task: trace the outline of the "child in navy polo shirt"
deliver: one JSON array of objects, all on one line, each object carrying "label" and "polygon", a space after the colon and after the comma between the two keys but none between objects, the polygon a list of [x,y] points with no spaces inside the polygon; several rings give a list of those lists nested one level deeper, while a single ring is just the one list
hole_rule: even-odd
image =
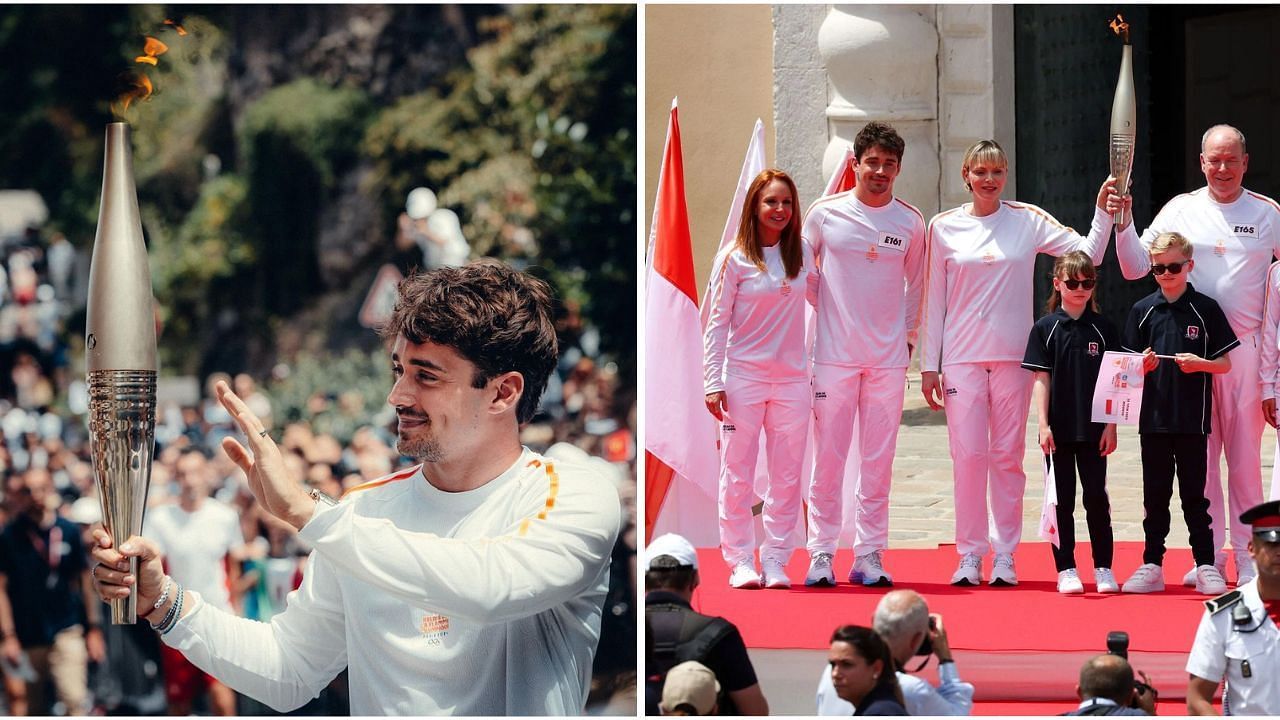
[{"label": "child in navy polo shirt", "polygon": [[1196,291],[1187,278],[1194,265],[1191,242],[1178,233],[1160,233],[1151,246],[1152,274],[1161,289],[1137,302],[1129,314],[1124,336],[1125,350],[1143,353],[1145,375],[1139,425],[1143,471],[1145,547],[1142,564],[1122,587],[1125,592],[1144,593],[1164,590],[1162,563],[1170,520],[1169,505],[1176,466],[1179,496],[1196,568],[1196,590],[1214,596],[1226,591],[1226,582],[1213,564],[1215,554],[1205,489],[1207,444],[1212,408],[1212,375],[1230,370],[1228,351],[1240,344],[1216,300]]},{"label": "child in navy polo shirt", "polygon": [[1060,544],[1053,549],[1060,594],[1084,593],[1074,557],[1074,523],[1075,475],[1078,468],[1094,563],[1094,577],[1098,593],[1114,593],[1120,591],[1112,570],[1113,540],[1108,497],[1105,486],[1107,456],[1116,449],[1116,425],[1091,422],[1091,400],[1104,352],[1120,350],[1117,328],[1099,314],[1093,292],[1098,274],[1089,256],[1082,251],[1072,251],[1057,258],[1053,271],[1053,292],[1048,301],[1048,314],[1038,320],[1030,332],[1022,366],[1034,372],[1033,401],[1039,424],[1039,444],[1046,456],[1052,455],[1058,502],[1056,510]]}]

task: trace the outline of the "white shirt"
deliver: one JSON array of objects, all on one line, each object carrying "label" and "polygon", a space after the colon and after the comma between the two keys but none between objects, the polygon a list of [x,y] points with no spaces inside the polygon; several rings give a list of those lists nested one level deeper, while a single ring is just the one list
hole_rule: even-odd
[{"label": "white shirt", "polygon": [[802,248],[802,266],[795,278],[787,278],[779,244],[761,249],[766,268],[763,272],[732,244],[720,251],[714,263],[710,311],[704,333],[704,385],[706,393],[723,391],[725,375],[776,382],[803,382],[808,380],[805,353],[804,307],[809,274],[813,266],[811,251],[806,244]]},{"label": "white shirt", "polygon": [[909,358],[907,343],[915,339],[926,254],[924,218],[917,209],[896,197],[883,207],[872,207],[858,200],[853,190],[819,199],[809,209],[802,229],[816,256],[817,274],[816,333],[813,358],[816,363],[871,368],[906,368]]},{"label": "white shirt", "polygon": [[212,498],[206,498],[195,512],[188,512],[177,504],[160,505],[147,509],[143,535],[155,541],[167,560],[169,575],[187,589],[199,592],[205,601],[215,607],[228,611],[232,610],[225,563],[227,556],[244,545],[242,528],[237,513],[225,504]]},{"label": "white shirt", "polygon": [[449,494],[431,486],[418,467],[365,485],[334,507],[320,506],[299,535],[314,546],[300,588],[289,596],[287,609],[267,623],[250,622],[201,605],[163,638],[201,669],[279,711],[294,709],[312,698],[345,666],[349,672],[352,715],[580,715],[586,700],[608,578],[610,555],[619,530],[621,507],[613,485],[586,467],[549,460],[526,449],[511,468],[477,490]]},{"label": "white shirt", "polygon": [[[1207,609],[1201,619],[1188,659],[1186,671],[1190,674],[1215,683],[1225,678],[1227,683],[1223,701],[1224,714],[1241,715],[1280,715],[1280,631],[1267,614],[1259,594],[1256,579],[1238,588],[1243,596],[1241,601],[1250,612],[1252,621],[1244,629],[1259,628],[1252,632],[1242,632],[1233,624],[1231,608],[1211,614]],[[1244,662],[1249,662],[1249,677],[1244,677]]]},{"label": "white shirt", "polygon": [[1280,372],[1280,312],[1280,263],[1272,263],[1268,271],[1265,286],[1264,315],[1261,332],[1259,371],[1262,400],[1274,399],[1276,395],[1277,376]]},{"label": "white shirt", "polygon": [[[961,716],[970,715],[973,703],[974,685],[960,681],[955,662],[939,663],[938,670],[940,685],[936,688],[923,679],[903,672],[897,672],[897,678],[903,694],[905,708],[908,714],[914,716]],[[830,669],[824,669],[817,691],[816,699],[818,716],[851,716],[855,706],[838,697],[832,683]]]},{"label": "white shirt", "polygon": [[1123,274],[1127,279],[1135,279],[1149,273],[1151,263],[1149,249],[1156,236],[1163,232],[1176,231],[1190,240],[1194,250],[1194,265],[1189,278],[1197,290],[1215,299],[1220,305],[1237,336],[1242,338],[1257,331],[1262,323],[1267,269],[1273,255],[1280,256],[1280,207],[1271,198],[1245,190],[1235,201],[1225,204],[1213,200],[1206,187],[1174,197],[1160,211],[1139,239],[1133,224],[1117,233],[1117,254]]},{"label": "white shirt", "polygon": [[1088,236],[1080,236],[1035,205],[1003,200],[998,211],[983,217],[974,216],[963,206],[938,214],[930,223],[928,234],[929,253],[922,327],[921,372],[936,371],[951,363],[1020,362],[1024,354],[1027,337],[1034,321],[1033,302],[1033,277],[1036,254],[1045,253],[1056,257],[1077,249],[1088,254],[1095,265],[1101,264],[1112,225],[1111,215],[1096,207]]}]

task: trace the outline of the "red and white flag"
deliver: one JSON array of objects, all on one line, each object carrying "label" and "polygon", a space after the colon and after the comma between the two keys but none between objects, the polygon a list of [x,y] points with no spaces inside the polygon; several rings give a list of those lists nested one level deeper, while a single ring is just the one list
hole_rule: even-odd
[{"label": "red and white flag", "polygon": [[[706,410],[704,398],[702,337],[684,183],[677,106],[673,100],[659,180],[647,256],[645,304],[645,524],[646,542],[650,539],[669,492],[678,487],[680,491],[696,489],[707,499],[715,499],[719,465],[714,417]],[[713,515],[701,519],[702,525],[715,527]]]},{"label": "red and white flag", "polygon": [[855,160],[852,147],[847,146],[840,162],[836,167],[825,188],[824,197],[853,189],[856,185],[856,175],[854,169]]},{"label": "red and white flag", "polygon": [[1057,518],[1057,508],[1058,502],[1054,469],[1051,455],[1045,455],[1044,460],[1044,498],[1040,521],[1039,534],[1040,538],[1051,542],[1054,547],[1060,547],[1060,539]]},{"label": "red and white flag", "polygon": [[[737,185],[715,257],[727,246],[735,241],[742,214],[742,208],[749,187],[753,180],[765,169],[764,126],[761,120],[757,118],[744,159]],[[702,306],[700,310],[701,323],[704,328],[708,320],[710,309],[711,284],[717,272],[713,269],[709,276],[707,288],[704,292]]]}]

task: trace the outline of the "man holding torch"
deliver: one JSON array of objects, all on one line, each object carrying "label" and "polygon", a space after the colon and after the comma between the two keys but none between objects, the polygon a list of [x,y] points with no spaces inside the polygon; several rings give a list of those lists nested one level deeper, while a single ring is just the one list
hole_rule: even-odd
[{"label": "man holding torch", "polygon": [[[247,475],[251,489],[268,511],[294,526],[313,547],[300,588],[290,595],[286,610],[266,624],[240,619],[210,606],[165,575],[155,544],[134,536],[117,548],[104,530],[96,531],[94,579],[101,598],[116,600],[136,588],[139,612],[194,664],[235,689],[283,712],[306,703],[345,667],[349,669],[352,714],[553,715],[583,712],[608,584],[609,557],[620,527],[620,505],[614,487],[588,470],[545,458],[519,445],[519,427],[532,417],[558,354],[548,285],[501,263],[490,261],[416,275],[402,282],[396,308],[385,330],[394,380],[388,399],[398,414],[398,450],[423,464],[352,489],[337,504],[287,476],[279,449],[259,420],[223,382],[218,385],[219,398],[247,437],[247,447],[228,437],[222,447]],[[137,558],[137,574],[128,573],[129,558]]]},{"label": "man holding torch", "polygon": [[[1162,232],[1179,232],[1190,240],[1197,258],[1190,278],[1196,288],[1219,302],[1241,344],[1230,353],[1231,371],[1214,376],[1212,427],[1208,440],[1208,468],[1205,492],[1209,501],[1218,570],[1225,576],[1226,519],[1219,459],[1224,450],[1228,468],[1227,501],[1232,519],[1263,501],[1259,460],[1264,418],[1259,367],[1266,278],[1273,255],[1280,257],[1280,208],[1274,200],[1241,187],[1249,163],[1244,134],[1230,125],[1214,125],[1202,136],[1200,162],[1207,186],[1170,199],[1140,237],[1132,225],[1131,198],[1126,196],[1123,222],[1117,225],[1117,254],[1124,277],[1134,280],[1150,272],[1149,246]],[[1257,575],[1247,549],[1251,530],[1247,524],[1232,523],[1230,538],[1235,555],[1238,586],[1245,584]],[[1195,569],[1184,578],[1184,584],[1194,584]]]}]

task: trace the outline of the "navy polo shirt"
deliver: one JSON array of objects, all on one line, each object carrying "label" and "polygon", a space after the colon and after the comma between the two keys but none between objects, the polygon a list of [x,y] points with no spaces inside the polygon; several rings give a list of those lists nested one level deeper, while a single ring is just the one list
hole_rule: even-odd
[{"label": "navy polo shirt", "polygon": [[8,594],[16,623],[16,632],[21,645],[27,647],[52,645],[55,634],[66,628],[85,621],[80,578],[88,566],[87,555],[81,539],[79,527],[59,516],[52,527],[42,529],[24,515],[18,515],[0,533],[0,573],[6,577]]},{"label": "navy polo shirt", "polygon": [[1030,333],[1022,365],[1027,370],[1049,372],[1051,376],[1049,388],[1049,425],[1057,442],[1099,442],[1105,428],[1104,424],[1091,422],[1092,398],[1104,352],[1120,350],[1119,334],[1114,325],[1087,306],[1079,319],[1073,319],[1061,307],[1036,321]]},{"label": "navy polo shirt", "polygon": [[[1239,341],[1217,302],[1211,298],[1197,292],[1189,282],[1182,296],[1170,304],[1159,290],[1135,303],[1128,317],[1123,342],[1126,351],[1140,353],[1150,346],[1157,354],[1192,353],[1208,360],[1217,359],[1238,345]],[[1145,377],[1139,428],[1140,433],[1172,433],[1209,434],[1212,409],[1212,377],[1206,372],[1184,373],[1174,361],[1162,358],[1156,369]]]}]

